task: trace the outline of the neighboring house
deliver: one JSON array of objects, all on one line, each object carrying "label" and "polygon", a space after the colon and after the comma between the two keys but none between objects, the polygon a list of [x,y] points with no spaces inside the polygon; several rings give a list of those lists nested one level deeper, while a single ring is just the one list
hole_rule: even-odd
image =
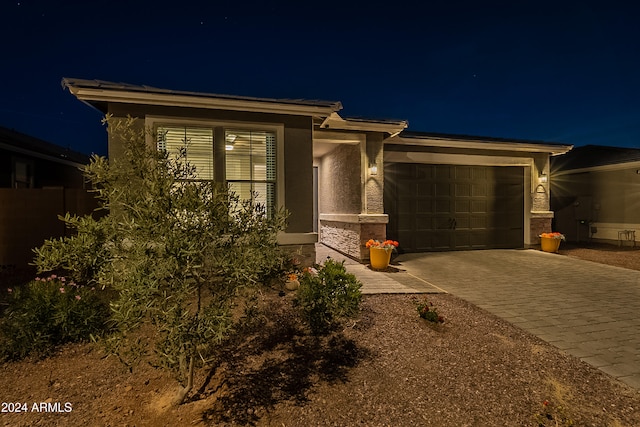
[{"label": "neighboring house", "polygon": [[[491,138],[406,132],[407,121],[343,118],[338,113],[342,108],[341,102],[256,98],[176,91],[127,84],[64,78],[63,85],[80,100],[115,118],[136,117],[140,126],[150,129],[148,144],[173,151],[188,141],[187,156],[197,167],[202,178],[225,182],[243,198],[257,190],[261,201],[269,206],[284,206],[290,213],[287,230],[280,236],[279,242],[311,259],[315,257],[315,242],[320,241],[356,259],[368,259],[365,243],[369,238],[400,240],[401,250],[414,251],[495,248],[520,248],[537,244],[540,232],[550,231],[553,214],[549,209],[548,177],[550,156],[564,153],[572,148],[568,145]],[[119,142],[112,138],[109,142],[109,156],[117,156],[120,150]]]},{"label": "neighboring house", "polygon": [[24,266],[33,260],[32,248],[40,246],[45,239],[66,235],[65,225],[57,217],[68,212],[83,214],[91,212],[97,205],[94,198],[84,190],[84,178],[80,168],[89,162],[89,157],[85,155],[0,126],[0,267],[13,266]]},{"label": "neighboring house", "polygon": [[605,242],[635,244],[635,240],[640,239],[640,149],[587,145],[555,158],[552,163],[551,207],[556,213],[555,228],[565,234],[568,240],[575,241],[595,240]]}]

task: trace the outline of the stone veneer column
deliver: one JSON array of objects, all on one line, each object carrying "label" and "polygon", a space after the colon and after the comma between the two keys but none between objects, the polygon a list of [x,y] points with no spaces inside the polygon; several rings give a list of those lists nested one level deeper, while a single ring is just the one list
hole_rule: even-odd
[{"label": "stone veneer column", "polygon": [[[363,163],[363,174],[365,184],[363,190],[363,215],[360,216],[360,260],[369,260],[369,251],[366,247],[366,242],[370,239],[382,241],[386,239],[386,226],[388,222],[388,215],[384,214],[384,203],[383,199],[384,189],[384,151],[383,134],[370,132],[366,134],[366,139],[364,152],[365,160]],[[375,166],[377,170],[375,174],[371,173],[372,166]]]},{"label": "stone veneer column", "polygon": [[[549,190],[550,186],[549,165],[549,158],[546,154],[543,158],[538,158],[533,169],[533,173],[531,178],[533,183],[533,191],[531,199],[530,228],[529,226],[530,238],[530,247],[537,246],[540,242],[539,234],[552,231],[552,221],[554,214],[550,209]],[[547,176],[547,182],[541,182],[539,177],[542,173]]]}]

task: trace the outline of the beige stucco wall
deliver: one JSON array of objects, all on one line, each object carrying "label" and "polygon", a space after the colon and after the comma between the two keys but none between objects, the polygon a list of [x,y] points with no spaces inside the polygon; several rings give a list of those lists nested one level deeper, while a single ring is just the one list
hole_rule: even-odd
[{"label": "beige stucco wall", "polygon": [[[366,161],[364,175],[366,176],[365,185],[364,211],[369,214],[379,214],[384,212],[383,193],[384,195],[384,156],[383,135],[379,133],[368,133],[366,139],[366,146],[365,150],[366,156]],[[377,173],[374,175],[370,174],[370,169],[373,164],[377,167]]]},{"label": "beige stucco wall", "polygon": [[613,171],[593,172],[590,173],[590,179],[594,208],[599,207],[596,213],[596,221],[610,223],[640,223],[640,174],[636,173],[636,168]]},{"label": "beige stucco wall", "polygon": [[[312,174],[313,156],[312,133],[313,125],[311,117],[274,114],[199,109],[142,105],[133,105],[113,103],[109,105],[109,113],[113,115],[115,119],[121,119],[129,115],[133,117],[143,118],[149,116],[174,118],[182,118],[186,120],[197,120],[229,123],[237,127],[244,123],[283,126],[284,151],[283,155],[284,167],[283,171],[284,189],[284,206],[289,212],[286,232],[291,234],[295,233],[306,234],[313,233],[313,178]],[[109,156],[113,157],[118,155],[121,151],[119,142],[110,136],[109,143]],[[139,120],[138,126],[144,128],[144,120]],[[304,241],[308,240],[308,236],[304,236]]]},{"label": "beige stucco wall", "polygon": [[[315,161],[319,172],[319,230],[321,242],[355,259],[364,260],[368,259],[368,251],[365,244],[368,239],[384,240],[386,236],[386,225],[389,219],[384,214],[383,193],[384,169],[383,134],[372,132],[361,138],[359,144],[342,143],[336,142],[336,147]],[[376,166],[377,170],[375,174],[371,174],[371,166]]]},{"label": "beige stucco wall", "polygon": [[635,167],[619,167],[615,169],[606,170],[592,170],[573,173],[563,173],[554,178],[552,186],[553,195],[559,205],[559,209],[556,213],[556,227],[564,233],[568,239],[574,241],[578,240],[583,241],[589,238],[605,241],[618,242],[618,232],[625,230],[636,230],[636,240],[640,240],[640,175]]},{"label": "beige stucco wall", "polygon": [[360,145],[336,144],[335,148],[321,158],[316,160],[318,167],[318,208],[320,213],[356,214],[361,212],[361,200]]}]

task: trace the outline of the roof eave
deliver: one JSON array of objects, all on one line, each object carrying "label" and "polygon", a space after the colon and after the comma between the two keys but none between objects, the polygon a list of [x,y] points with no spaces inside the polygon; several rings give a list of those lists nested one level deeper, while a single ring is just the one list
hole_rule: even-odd
[{"label": "roof eave", "polygon": [[24,148],[13,145],[0,142],[0,148],[8,151],[49,161],[56,163],[79,168],[86,166],[88,163],[83,163],[73,160],[66,158],[61,155],[58,156],[51,154],[42,153],[32,149]]},{"label": "roof eave", "polygon": [[330,106],[319,106],[284,103],[273,101],[265,101],[230,99],[172,94],[148,93],[133,91],[79,87],[67,84],[67,87],[74,96],[82,101],[92,104],[99,102],[133,104],[158,105],[163,106],[198,108],[205,109],[216,109],[251,112],[271,113],[292,115],[313,116],[327,116],[343,107],[338,101]]},{"label": "roof eave", "polygon": [[640,160],[636,160],[634,161],[617,163],[584,167],[569,169],[558,168],[552,172],[554,176],[568,175],[589,172],[603,172],[623,170],[631,169],[635,169],[640,170]]},{"label": "roof eave", "polygon": [[572,149],[574,145],[552,144],[502,141],[478,140],[469,140],[450,138],[426,137],[409,137],[396,136],[385,139],[385,144],[411,145],[450,148],[479,149],[497,151],[539,152],[554,155],[564,154]]},{"label": "roof eave", "polygon": [[368,132],[378,132],[387,133],[391,136],[395,136],[397,135],[408,127],[408,121],[363,120],[359,120],[340,117],[339,113],[334,112],[328,116],[320,126],[321,129]]}]

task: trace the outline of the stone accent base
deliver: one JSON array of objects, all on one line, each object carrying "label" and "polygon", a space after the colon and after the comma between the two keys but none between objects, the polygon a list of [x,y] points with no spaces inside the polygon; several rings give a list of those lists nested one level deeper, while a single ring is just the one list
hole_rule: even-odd
[{"label": "stone accent base", "polygon": [[540,240],[539,236],[541,233],[552,232],[552,226],[553,212],[547,212],[533,213],[530,219],[530,246],[534,247],[540,244]]},{"label": "stone accent base", "polygon": [[367,261],[369,258],[369,251],[366,247],[366,242],[370,239],[374,239],[382,241],[386,239],[386,225],[387,219],[386,215],[376,215],[376,221],[372,221],[372,218],[365,215],[355,215],[352,218],[345,216],[345,221],[341,221],[333,219],[320,219],[320,242],[354,259],[361,261]]},{"label": "stone accent base", "polygon": [[316,253],[315,244],[313,243],[311,244],[285,245],[280,245],[280,248],[286,253],[290,254],[291,257],[297,259],[300,263],[299,265],[302,267],[309,267],[316,263]]}]

